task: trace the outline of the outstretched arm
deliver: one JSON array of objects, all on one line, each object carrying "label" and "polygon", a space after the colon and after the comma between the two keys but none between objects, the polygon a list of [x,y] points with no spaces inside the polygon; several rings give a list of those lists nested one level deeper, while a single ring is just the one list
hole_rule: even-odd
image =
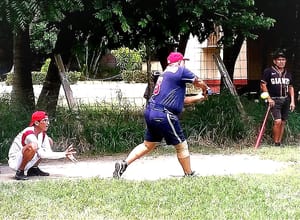
[{"label": "outstretched arm", "polygon": [[203,101],[207,99],[207,96],[204,96],[201,91],[200,93],[196,95],[190,96],[185,97],[184,102],[184,104],[192,104],[194,103]]},{"label": "outstretched arm", "polygon": [[193,84],[196,88],[201,89],[201,91],[200,93],[196,95],[190,96],[185,97],[184,102],[186,104],[192,104],[194,103],[203,101],[207,99],[207,89],[209,88],[206,83],[198,78],[197,77],[193,83]]}]

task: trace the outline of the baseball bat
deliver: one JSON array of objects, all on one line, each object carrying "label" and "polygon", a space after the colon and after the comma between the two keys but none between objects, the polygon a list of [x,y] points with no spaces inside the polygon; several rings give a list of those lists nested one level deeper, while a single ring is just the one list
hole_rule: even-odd
[{"label": "baseball bat", "polygon": [[271,106],[270,108],[270,105],[268,105],[267,111],[266,111],[263,122],[260,129],[259,133],[257,137],[255,145],[255,149],[257,149],[260,145],[265,129],[266,124],[270,110]]}]

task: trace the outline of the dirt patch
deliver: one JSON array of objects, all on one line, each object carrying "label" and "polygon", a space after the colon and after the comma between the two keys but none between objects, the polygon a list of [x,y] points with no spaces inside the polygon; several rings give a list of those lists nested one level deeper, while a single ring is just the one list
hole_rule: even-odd
[{"label": "dirt patch", "polygon": [[[288,163],[259,159],[258,157],[241,154],[231,155],[210,155],[192,154],[191,159],[192,169],[196,171],[197,175],[201,176],[218,175],[232,175],[245,173],[246,174],[273,174],[288,166]],[[115,161],[121,159],[118,157],[102,157],[95,159],[83,159],[78,161],[77,163],[73,163],[67,160],[52,160],[46,161],[40,164],[40,168],[45,171],[50,173],[50,177],[44,177],[47,178],[88,178],[92,177],[107,178],[111,178],[114,167]],[[130,180],[155,180],[182,176],[183,173],[175,155],[173,156],[156,156],[158,157],[148,156],[140,159],[131,164],[123,175],[122,178]],[[0,167],[0,181],[15,181],[13,178],[15,172],[6,165],[1,164]],[[42,177],[33,177],[29,179],[39,179]]]}]

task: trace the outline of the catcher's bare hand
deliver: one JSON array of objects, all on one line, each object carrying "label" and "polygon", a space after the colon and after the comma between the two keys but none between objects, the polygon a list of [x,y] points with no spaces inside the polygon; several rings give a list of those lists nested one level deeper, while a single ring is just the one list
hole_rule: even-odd
[{"label": "catcher's bare hand", "polygon": [[73,162],[76,162],[77,160],[74,156],[75,153],[76,155],[76,152],[74,148],[73,149],[73,144],[72,144],[66,149],[65,154],[66,152],[66,157]]}]

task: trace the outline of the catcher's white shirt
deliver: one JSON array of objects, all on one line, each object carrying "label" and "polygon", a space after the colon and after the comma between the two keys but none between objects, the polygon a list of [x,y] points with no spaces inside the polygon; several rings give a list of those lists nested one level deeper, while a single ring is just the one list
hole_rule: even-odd
[{"label": "catcher's white shirt", "polygon": [[33,126],[31,127],[27,127],[16,136],[9,150],[8,158],[9,157],[8,163],[11,168],[15,170],[17,170],[19,167],[22,161],[22,156],[23,158],[22,152],[23,146],[24,146],[30,143],[34,142],[38,144],[38,149],[36,154],[30,162],[26,165],[25,170],[27,170],[35,164],[38,160],[42,158],[49,159],[58,159],[66,157],[65,152],[54,152],[51,147],[49,140],[49,139],[46,133],[39,133],[37,137],[34,133],[34,128]]}]

